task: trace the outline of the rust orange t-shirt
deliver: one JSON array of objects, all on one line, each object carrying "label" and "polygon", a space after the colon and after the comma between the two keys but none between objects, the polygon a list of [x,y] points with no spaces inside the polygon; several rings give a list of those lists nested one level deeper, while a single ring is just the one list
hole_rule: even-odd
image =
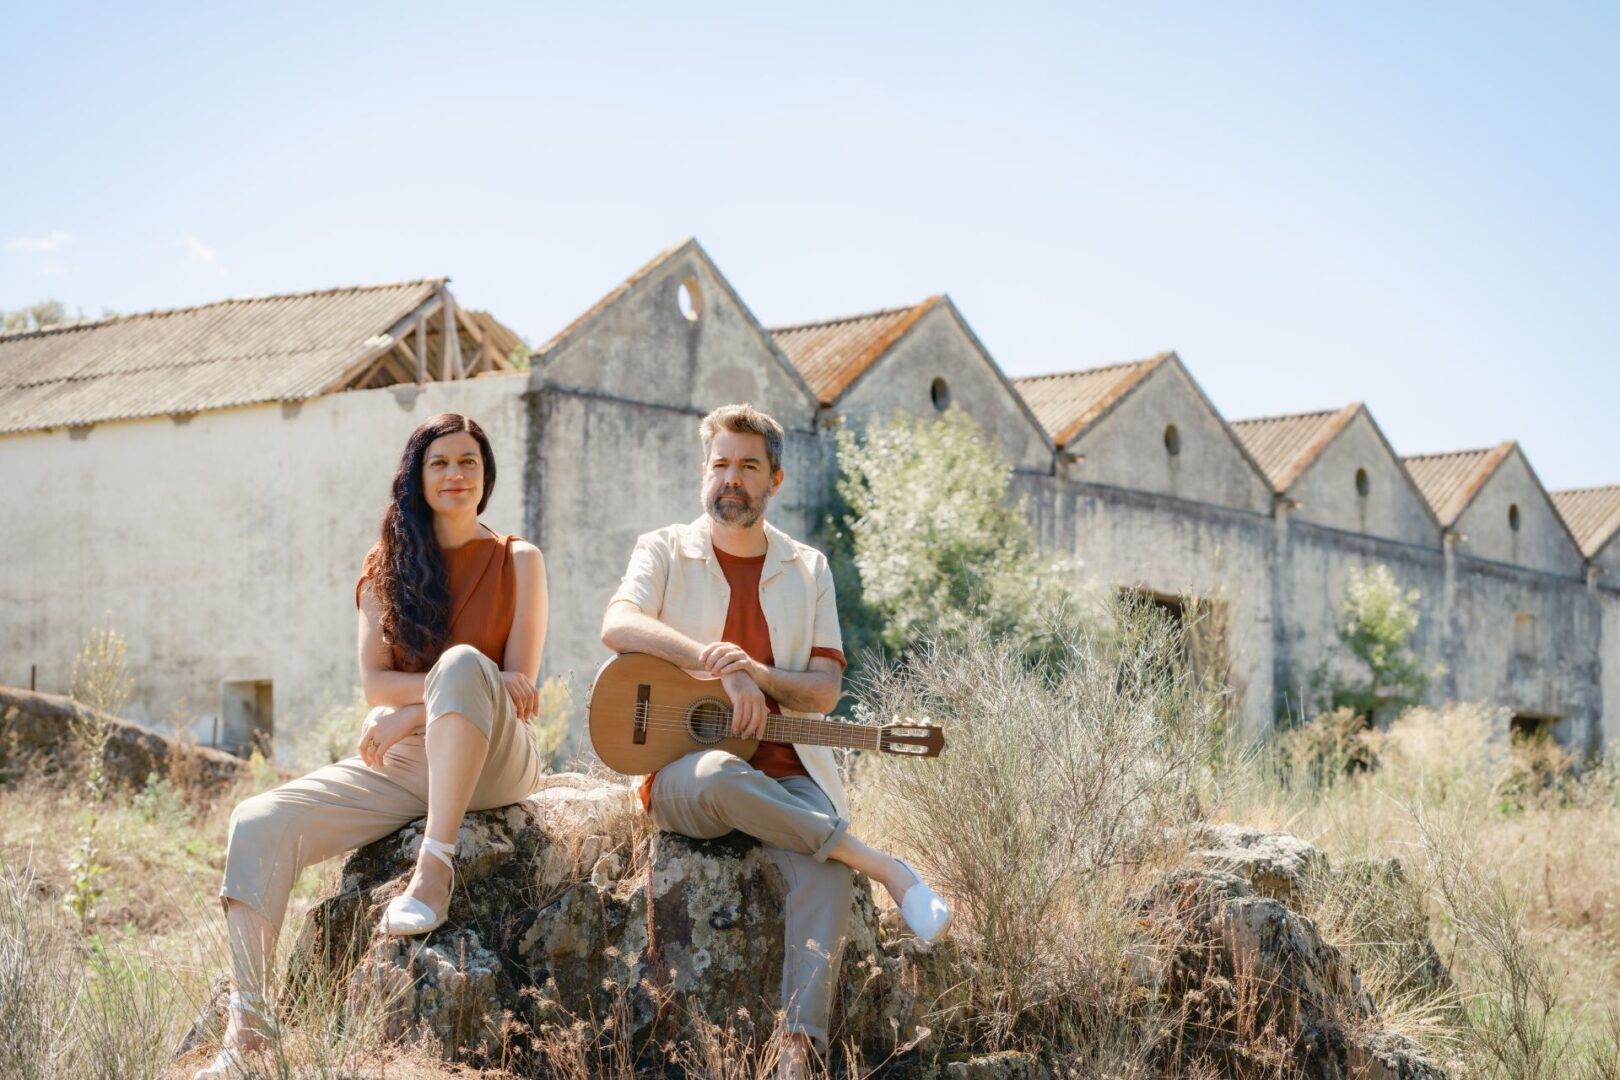
[{"label": "rust orange t-shirt", "polygon": [[[774,667],[775,659],[768,628],[759,597],[759,583],[766,555],[748,557],[731,555],[716,547],[715,553],[730,588],[730,597],[722,639],[740,647],[756,662]],[[787,743],[760,741],[750,763],[766,775],[775,778],[809,775],[793,746]],[[840,651],[822,647],[812,648],[811,655],[831,658],[843,666],[846,660]],[[644,778],[640,793],[644,807],[650,810],[652,786],[656,772]],[[779,713],[779,704],[767,694],[766,704],[768,712]]]},{"label": "rust orange t-shirt", "polygon": [[[504,653],[516,612],[516,575],[512,545],[520,537],[495,533],[485,527],[488,535],[477,537],[453,549],[440,549],[446,568],[452,609],[447,647],[468,643],[500,665],[504,663]],[[380,552],[380,544],[368,551],[356,589],[356,607],[360,606],[362,589]],[[391,647],[394,671],[426,672],[432,664],[410,666],[397,644]]]}]

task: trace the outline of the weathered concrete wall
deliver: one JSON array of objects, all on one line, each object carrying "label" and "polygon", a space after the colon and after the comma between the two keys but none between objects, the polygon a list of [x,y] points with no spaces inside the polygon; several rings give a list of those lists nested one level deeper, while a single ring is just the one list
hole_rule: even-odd
[{"label": "weathered concrete wall", "polygon": [[1270,729],[1272,712],[1273,636],[1271,602],[1272,522],[1263,515],[1050,477],[1019,476],[1018,489],[1028,497],[1043,548],[1081,560],[1080,577],[1089,586],[1109,590],[1127,587],[1173,597],[1190,594],[1218,601],[1227,607],[1232,645],[1234,682],[1243,695],[1242,724],[1251,737]]},{"label": "weathered concrete wall", "polygon": [[1443,696],[1464,700],[1483,700],[1509,707],[1520,713],[1558,719],[1557,735],[1577,752],[1595,751],[1601,746],[1601,614],[1596,598],[1580,579],[1561,578],[1458,555],[1450,600],[1434,617],[1447,621],[1448,643],[1444,658],[1451,670]]},{"label": "weathered concrete wall", "polygon": [[943,378],[949,392],[949,404],[957,405],[993,434],[1016,468],[1044,471],[1051,467],[1051,449],[1045,434],[1023,406],[1020,399],[978,347],[952,307],[943,301],[922,316],[879,362],[857,379],[835,406],[838,414],[858,426],[873,417],[886,418],[901,410],[930,419],[939,414],[931,393],[935,378]]},{"label": "weathered concrete wall", "polygon": [[[580,705],[596,669],[609,655],[598,640],[602,615],[623,574],[637,537],[644,532],[697,518],[703,511],[700,497],[702,456],[698,430],[702,412],[725,401],[716,400],[692,411],[629,403],[552,388],[538,391],[533,400],[536,455],[530,467],[529,488],[535,496],[527,529],[546,554],[551,606],[543,673],[567,678]],[[789,427],[784,454],[785,483],[767,512],[772,523],[795,537],[814,543],[832,487],[831,439],[806,427]]]},{"label": "weathered concrete wall", "polygon": [[[536,384],[605,395],[619,400],[704,411],[727,402],[749,402],[771,413],[787,427],[807,427],[814,423],[816,401],[747,309],[695,242],[689,242],[651,267],[584,318],[570,334],[537,359]],[[679,297],[684,284],[695,299],[692,318],[682,312]]]},{"label": "weathered concrete wall", "polygon": [[1337,637],[1352,571],[1387,565],[1402,591],[1416,587],[1421,594],[1419,627],[1411,649],[1431,667],[1444,661],[1442,627],[1436,615],[1445,582],[1440,547],[1426,548],[1346,533],[1316,525],[1287,513],[1279,524],[1277,595],[1278,714],[1309,719],[1315,689],[1336,680],[1359,683],[1368,673],[1350,656]]},{"label": "weathered concrete wall", "polygon": [[394,470],[410,430],[433,413],[456,410],[477,418],[492,440],[498,466],[497,487],[483,520],[499,531],[522,531],[524,462],[527,456],[526,375],[519,373],[458,382],[342,393],[286,408],[276,405],[200,414],[183,425],[164,419],[98,425],[82,440],[60,431],[0,438],[0,464],[11,479],[0,539],[8,560],[0,585],[0,681],[25,687],[34,662],[41,692],[67,693],[80,640],[93,626],[110,624],[126,635],[136,691],[126,716],[162,729],[193,728],[204,743],[211,737],[224,681],[271,681],[277,731],[285,731],[348,699],[357,683],[354,587],[363,555],[375,541]]},{"label": "weathered concrete wall", "polygon": [[[1584,559],[1521,453],[1516,447],[1498,466],[1454,525],[1454,532],[1461,534],[1458,553],[1574,577],[1583,575]],[[1518,508],[1518,529],[1512,527],[1510,508]]]},{"label": "weathered concrete wall", "polygon": [[1620,588],[1606,586],[1596,589],[1601,614],[1600,663],[1602,675],[1600,684],[1603,708],[1602,725],[1604,753],[1620,752]]},{"label": "weathered concrete wall", "polygon": [[[1412,485],[1363,410],[1357,413],[1335,437],[1289,491],[1289,496],[1302,504],[1293,512],[1295,519],[1351,532],[1439,548],[1439,527],[1429,513],[1419,491]],[[1368,478],[1368,494],[1357,494],[1356,470],[1365,468]]]},{"label": "weathered concrete wall", "polygon": [[[1073,475],[1088,481],[1219,505],[1269,515],[1272,499],[1269,486],[1240,450],[1219,416],[1214,413],[1178,363],[1172,360],[1157,367],[1118,406],[1082,434],[1068,449],[1085,457],[1070,468]],[[1180,452],[1172,455],[1167,448],[1166,429],[1174,424],[1180,439]]]}]

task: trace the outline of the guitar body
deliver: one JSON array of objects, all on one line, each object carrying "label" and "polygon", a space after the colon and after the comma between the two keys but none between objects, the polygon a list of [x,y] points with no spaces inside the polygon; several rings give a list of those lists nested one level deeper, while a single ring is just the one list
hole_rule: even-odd
[{"label": "guitar body", "polygon": [[589,730],[594,749],[606,766],[624,774],[648,774],[696,750],[720,749],[747,760],[753,756],[759,741],[730,736],[731,707],[719,680],[699,680],[670,663],[646,654],[626,653],[607,661],[596,675],[588,702]]},{"label": "guitar body", "polygon": [[[718,679],[697,679],[671,663],[646,654],[628,653],[611,658],[597,671],[586,707],[592,745],[606,766],[630,775],[651,773],[692,752],[716,749],[750,760],[760,741],[731,736],[732,707]],[[930,723],[897,722],[884,725],[858,724],[836,719],[769,714],[766,719],[764,739],[772,742],[834,746],[924,757],[935,757],[944,749],[942,729]]]}]

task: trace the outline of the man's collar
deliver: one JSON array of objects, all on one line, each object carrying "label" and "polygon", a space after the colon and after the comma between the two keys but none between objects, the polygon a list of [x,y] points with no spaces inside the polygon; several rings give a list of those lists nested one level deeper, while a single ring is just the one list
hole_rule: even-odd
[{"label": "man's collar", "polygon": [[[682,554],[687,557],[713,562],[712,520],[704,513],[685,527],[681,548]],[[773,566],[795,560],[798,554],[797,547],[790,537],[766,521],[763,525],[767,540],[767,563]],[[768,577],[772,572],[769,568],[764,576]]]}]

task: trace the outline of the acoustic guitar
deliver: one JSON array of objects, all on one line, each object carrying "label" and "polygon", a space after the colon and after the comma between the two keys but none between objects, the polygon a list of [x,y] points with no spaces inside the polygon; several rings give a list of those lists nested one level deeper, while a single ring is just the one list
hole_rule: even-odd
[{"label": "acoustic guitar", "polygon": [[[625,653],[608,660],[596,674],[587,703],[591,742],[606,766],[625,774],[648,774],[696,750],[719,749],[750,760],[760,741],[731,736],[732,708],[718,680],[695,678],[675,665],[647,654]],[[941,727],[930,723],[858,724],[840,720],[791,717],[768,713],[764,741],[847,747],[923,757],[937,757],[945,744]]]}]

